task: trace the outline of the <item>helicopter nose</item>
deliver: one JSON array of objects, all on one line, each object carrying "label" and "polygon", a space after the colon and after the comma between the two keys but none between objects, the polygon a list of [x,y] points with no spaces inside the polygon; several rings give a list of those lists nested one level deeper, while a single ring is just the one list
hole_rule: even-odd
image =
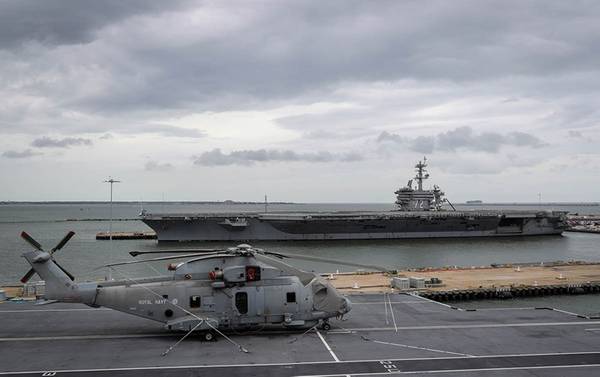
[{"label": "helicopter nose", "polygon": [[352,304],[350,300],[346,297],[343,297],[344,302],[343,302],[341,310],[340,310],[342,314],[345,314],[349,312],[352,308]]}]

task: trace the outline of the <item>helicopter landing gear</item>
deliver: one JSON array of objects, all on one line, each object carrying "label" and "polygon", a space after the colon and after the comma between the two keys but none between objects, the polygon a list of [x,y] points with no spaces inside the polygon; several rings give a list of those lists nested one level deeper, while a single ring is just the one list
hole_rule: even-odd
[{"label": "helicopter landing gear", "polygon": [[201,338],[205,341],[214,341],[215,339],[215,334],[211,331],[206,331],[201,334]]},{"label": "helicopter landing gear", "polygon": [[331,326],[328,321],[323,321],[323,323],[321,325],[321,329],[325,331],[329,331],[331,328]]}]

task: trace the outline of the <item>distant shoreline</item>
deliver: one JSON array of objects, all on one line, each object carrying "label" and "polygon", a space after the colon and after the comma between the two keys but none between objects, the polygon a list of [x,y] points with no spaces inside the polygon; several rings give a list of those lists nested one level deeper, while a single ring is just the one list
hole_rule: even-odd
[{"label": "distant shoreline", "polygon": [[[130,204],[134,205],[147,204],[155,205],[170,204],[207,204],[230,205],[264,205],[266,202],[240,201],[233,201],[227,200],[225,201],[142,201],[144,202],[136,201],[113,201],[113,204]],[[109,201],[0,201],[0,205],[29,204],[35,205],[52,204],[109,204]],[[289,204],[299,205],[305,203],[285,202],[280,202],[267,202],[268,205]]]},{"label": "distant shoreline", "polygon": [[[238,201],[227,200],[223,201],[127,201],[113,201],[113,204],[126,204],[137,205],[144,204],[153,205],[176,204],[180,205],[197,204],[230,205],[264,205],[266,202],[248,201]],[[542,203],[520,202],[479,202],[475,203],[455,203],[453,204],[464,206],[560,206],[600,206],[600,202],[546,202]],[[20,205],[24,204],[29,205],[66,204],[82,205],[88,204],[109,204],[109,201],[0,201],[0,205]],[[268,205],[295,205],[318,204],[389,204],[391,203],[347,202],[320,202],[310,203],[290,202],[276,201],[274,202],[267,202]]]},{"label": "distant shoreline", "polygon": [[477,203],[454,203],[463,206],[600,206],[600,203],[596,202],[555,202],[533,203],[526,203],[512,202],[496,203],[481,202]]}]

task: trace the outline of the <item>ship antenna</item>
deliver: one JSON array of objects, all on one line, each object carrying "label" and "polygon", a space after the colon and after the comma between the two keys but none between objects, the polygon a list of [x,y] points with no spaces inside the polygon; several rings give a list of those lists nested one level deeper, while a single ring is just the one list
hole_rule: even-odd
[{"label": "ship antenna", "polygon": [[417,181],[418,187],[418,191],[422,191],[423,189],[423,180],[429,178],[429,174],[427,174],[427,169],[426,171],[427,164],[427,160],[425,156],[423,160],[424,161],[419,161],[415,167],[417,174],[415,178]]}]

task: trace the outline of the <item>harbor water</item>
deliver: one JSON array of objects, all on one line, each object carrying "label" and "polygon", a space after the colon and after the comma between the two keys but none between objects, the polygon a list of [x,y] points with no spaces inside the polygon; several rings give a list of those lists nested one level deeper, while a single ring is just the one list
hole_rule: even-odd
[{"label": "harbor water", "polygon": [[[311,255],[360,263],[381,265],[391,269],[404,269],[412,267],[479,266],[497,263],[522,263],[577,260],[586,261],[600,261],[599,234],[565,232],[562,236],[519,237],[474,239],[435,239],[366,241],[254,242],[253,246],[281,252]],[[56,204],[0,204],[0,284],[16,283],[29,267],[20,255],[30,247],[18,236],[25,230],[46,248],[51,249],[70,229],[77,234],[65,248],[55,255],[60,264],[80,279],[104,279],[108,274],[107,269],[100,267],[107,263],[132,260],[128,253],[132,250],[155,250],[159,248],[227,247],[235,245],[223,242],[171,244],[159,244],[154,240],[137,240],[103,241],[94,239],[97,232],[108,231],[110,214],[108,203],[60,203]],[[174,213],[213,212],[263,212],[264,204],[193,204],[165,203],[161,204],[145,204],[144,209],[150,212]],[[375,211],[394,209],[390,204],[269,204],[268,211],[344,211],[362,210]],[[113,230],[127,232],[151,230],[137,218],[142,206],[129,203],[118,203],[113,206]],[[596,295],[575,298],[547,297],[517,301],[517,305],[530,306],[526,300],[537,300],[535,305],[549,306],[560,307],[564,305],[572,310],[574,305],[587,313],[600,313],[600,301]],[[529,209],[560,210],[583,214],[600,212],[600,207],[567,205],[553,206],[523,206],[519,205],[485,206],[455,206],[459,209]],[[147,276],[167,273],[164,261],[119,268],[112,272],[114,278]],[[354,268],[303,261],[289,261],[299,267],[320,272],[350,271]]]}]

